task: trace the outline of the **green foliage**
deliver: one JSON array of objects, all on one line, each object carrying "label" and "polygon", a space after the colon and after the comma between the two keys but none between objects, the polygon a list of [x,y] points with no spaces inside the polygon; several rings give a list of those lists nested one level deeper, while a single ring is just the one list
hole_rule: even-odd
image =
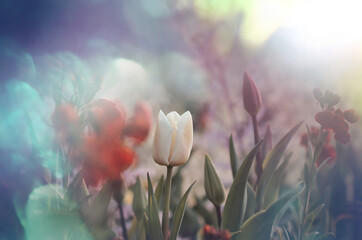
[{"label": "green foliage", "polygon": [[164,240],[163,236],[160,222],[158,212],[158,208],[156,199],[153,190],[152,183],[148,174],[147,173],[148,187],[148,202],[147,215],[147,219],[146,224],[148,225],[146,228],[148,235],[149,240]]},{"label": "green foliage", "polygon": [[142,186],[141,180],[138,176],[135,184],[133,188],[133,199],[132,208],[135,215],[137,219],[137,221],[141,221],[142,219],[147,206],[147,202],[146,197],[144,193],[144,190]]},{"label": "green foliage", "polygon": [[275,202],[268,208],[266,210],[262,210],[249,218],[240,228],[240,233],[236,235],[236,239],[239,240],[262,239],[265,240],[271,239],[272,229],[275,220],[278,214],[280,214],[282,210],[287,204],[295,199],[300,191],[303,185],[299,185],[294,188],[287,193]]},{"label": "green foliage", "polygon": [[264,204],[264,197],[266,188],[270,181],[270,180],[282,157],[292,137],[296,132],[299,128],[302,123],[302,122],[293,127],[278,143],[277,143],[267,155],[263,163],[263,171],[258,184],[256,193],[257,207],[259,209],[263,208]]},{"label": "green foliage", "polygon": [[291,154],[289,154],[284,160],[280,166],[275,170],[268,184],[265,192],[264,203],[265,208],[269,207],[272,203],[278,199],[279,192],[282,182],[283,177],[286,170],[287,165],[288,165]]},{"label": "green foliage", "polygon": [[234,181],[231,186],[225,205],[222,219],[221,226],[223,229],[227,229],[231,232],[239,231],[238,230],[244,218],[246,208],[247,198],[247,193],[246,189],[249,172],[252,165],[253,160],[262,142],[261,140],[246,156],[242,164],[239,169]]},{"label": "green foliage", "polygon": [[191,190],[195,183],[195,181],[188,189],[180,201],[174,213],[173,221],[172,226],[170,240],[176,240],[176,238],[179,232],[184,215],[186,206],[186,202]]}]

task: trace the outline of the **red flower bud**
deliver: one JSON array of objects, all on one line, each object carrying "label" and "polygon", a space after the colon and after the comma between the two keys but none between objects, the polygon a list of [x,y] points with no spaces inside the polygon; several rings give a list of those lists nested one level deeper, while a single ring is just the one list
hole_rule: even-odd
[{"label": "red flower bud", "polygon": [[243,95],[244,107],[245,109],[250,115],[255,116],[259,111],[262,104],[262,99],[257,87],[256,87],[255,83],[249,73],[245,71],[244,73],[243,80]]},{"label": "red flower bud", "polygon": [[344,118],[346,120],[351,123],[354,123],[358,121],[359,119],[359,117],[355,110],[351,109],[349,110],[347,110],[343,112]]},{"label": "red flower bud", "polygon": [[340,96],[339,96],[336,94],[328,90],[326,90],[324,96],[324,101],[327,105],[329,108],[333,108],[340,100]]}]

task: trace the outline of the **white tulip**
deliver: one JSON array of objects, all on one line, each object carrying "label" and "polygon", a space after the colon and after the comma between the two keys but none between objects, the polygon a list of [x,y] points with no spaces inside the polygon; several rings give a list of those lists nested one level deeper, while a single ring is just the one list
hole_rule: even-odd
[{"label": "white tulip", "polygon": [[161,165],[170,166],[178,166],[184,164],[188,159],[190,155],[191,150],[193,143],[193,130],[192,117],[189,111],[186,112],[180,116],[177,112],[174,111],[167,114],[167,116],[160,110],[157,123],[156,130],[154,138],[153,147],[153,158],[155,162]]}]

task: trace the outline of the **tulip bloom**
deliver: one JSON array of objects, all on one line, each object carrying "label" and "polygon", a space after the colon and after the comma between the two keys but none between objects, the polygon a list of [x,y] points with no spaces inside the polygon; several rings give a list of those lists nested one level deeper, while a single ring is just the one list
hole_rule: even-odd
[{"label": "tulip bloom", "polygon": [[189,158],[193,142],[193,130],[192,117],[189,111],[186,112],[180,116],[177,112],[174,111],[167,114],[167,116],[160,110],[157,123],[156,130],[154,138],[153,147],[153,157],[155,162],[161,165],[170,166],[178,166],[184,164]]}]

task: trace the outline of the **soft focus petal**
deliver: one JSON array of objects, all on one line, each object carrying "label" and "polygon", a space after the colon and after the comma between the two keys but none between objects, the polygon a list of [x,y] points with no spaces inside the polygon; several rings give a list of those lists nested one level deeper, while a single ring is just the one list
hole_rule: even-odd
[{"label": "soft focus petal", "polygon": [[110,137],[119,136],[125,124],[125,112],[123,108],[117,104],[109,100],[105,99],[98,99],[93,101],[90,105],[90,121],[94,128],[99,134],[106,135]]},{"label": "soft focus petal", "polygon": [[344,111],[343,115],[344,114],[345,121],[346,120],[350,123],[354,123],[358,121],[359,119],[359,117],[356,111],[352,109]]},{"label": "soft focus petal", "polygon": [[193,128],[192,117],[189,111],[188,111],[181,115],[181,116],[178,122],[177,122],[175,135],[174,140],[174,146],[175,146],[170,159],[169,162],[171,166],[176,166],[184,164],[188,159],[190,155],[191,150],[193,143]]},{"label": "soft focus petal", "polygon": [[169,165],[168,161],[170,153],[172,138],[173,133],[174,129],[170,123],[168,119],[162,111],[160,110],[158,117],[154,139],[153,146],[153,158],[156,163],[167,166]]},{"label": "soft focus petal", "polygon": [[123,131],[123,134],[131,138],[138,144],[143,142],[147,137],[149,133],[149,131],[152,125],[152,112],[151,108],[148,103],[144,102],[140,102],[135,106],[134,110],[134,114],[133,116],[126,125]]}]

